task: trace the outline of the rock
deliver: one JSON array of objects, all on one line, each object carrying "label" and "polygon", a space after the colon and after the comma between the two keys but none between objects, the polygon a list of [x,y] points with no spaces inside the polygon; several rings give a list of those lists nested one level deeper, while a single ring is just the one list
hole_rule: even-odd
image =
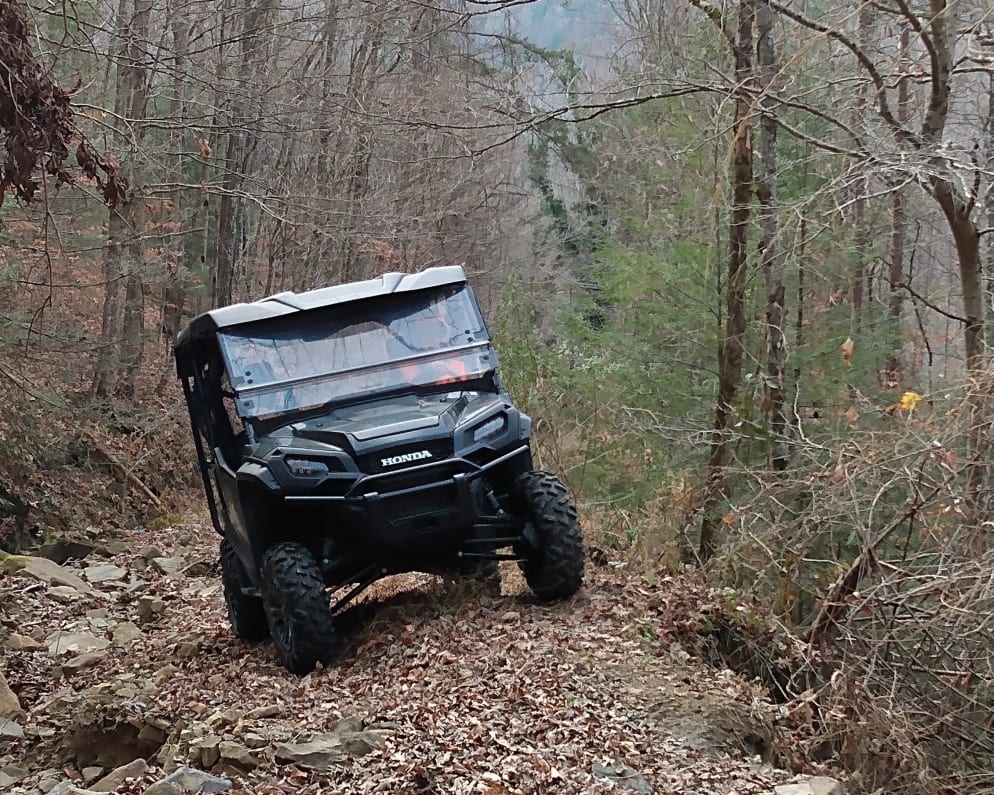
[{"label": "rock", "polygon": [[175,575],[181,573],[187,564],[183,558],[177,557],[153,557],[149,562],[153,569],[163,575]]},{"label": "rock", "polygon": [[22,717],[25,713],[22,709],[18,698],[10,688],[1,669],[0,671],[0,718],[4,718],[13,719]]},{"label": "rock", "polygon": [[57,630],[46,638],[49,653],[54,655],[71,654],[79,654],[89,652],[102,651],[110,646],[110,642],[104,638],[100,638],[88,633],[69,633]]},{"label": "rock", "polygon": [[612,765],[603,765],[595,762],[592,766],[591,771],[595,778],[604,779],[619,783],[632,790],[643,795],[652,795],[653,789],[648,780],[633,768],[623,763],[616,763]]},{"label": "rock", "polygon": [[813,777],[797,782],[774,787],[775,795],[845,795],[845,789],[842,783],[829,777]]},{"label": "rock", "polygon": [[142,638],[143,634],[140,628],[132,622],[123,622],[113,629],[112,636],[112,642],[116,645],[122,646],[129,645]]},{"label": "rock", "polygon": [[158,781],[143,791],[143,795],[184,795],[189,790],[183,790],[178,784],[162,781]]},{"label": "rock", "polygon": [[61,781],[48,791],[48,795],[90,795],[96,791],[87,789],[82,789],[76,786],[71,781]]},{"label": "rock", "polygon": [[83,560],[94,551],[94,545],[76,540],[57,539],[42,544],[37,550],[39,556],[49,559],[58,564],[64,564],[71,560]]},{"label": "rock", "polygon": [[201,764],[205,767],[210,768],[220,760],[220,750],[219,748],[221,740],[219,736],[211,734],[205,737],[196,742],[193,746],[199,753]]},{"label": "rock", "polygon": [[163,553],[162,550],[155,546],[149,546],[141,553],[141,557],[147,562],[157,558],[163,557]]},{"label": "rock", "polygon": [[82,769],[81,773],[83,780],[87,783],[91,783],[102,777],[105,768],[97,766],[89,766]]},{"label": "rock", "polygon": [[126,569],[110,563],[91,566],[83,570],[82,575],[88,582],[96,584],[96,583],[119,582],[127,577],[128,573]]},{"label": "rock", "polygon": [[281,716],[282,712],[282,708],[277,705],[267,705],[252,709],[245,714],[245,719],[262,719]]},{"label": "rock", "polygon": [[241,719],[243,714],[239,709],[233,707],[225,710],[220,710],[213,713],[205,720],[205,724],[212,729],[221,728],[221,729],[233,726]]},{"label": "rock", "polygon": [[65,663],[61,666],[64,673],[69,674],[73,674],[104,660],[107,656],[105,652],[97,651],[92,652],[86,652],[77,656]]},{"label": "rock", "polygon": [[180,659],[186,659],[196,656],[200,651],[204,639],[198,635],[192,635],[177,644],[176,649],[176,656]]},{"label": "rock", "polygon": [[255,732],[248,732],[241,738],[247,748],[254,749],[263,748],[269,744],[268,738]]},{"label": "rock", "polygon": [[44,644],[32,637],[16,633],[12,633],[6,640],[5,645],[8,650],[15,651],[34,651],[44,648]]},{"label": "rock", "polygon": [[137,738],[139,742],[145,745],[156,749],[162,746],[165,742],[167,738],[166,732],[155,726],[146,723],[140,730]]},{"label": "rock", "polygon": [[325,772],[338,764],[345,762],[348,756],[341,744],[341,738],[336,735],[322,735],[308,742],[302,743],[286,743],[278,745],[275,752],[276,763],[287,764],[295,764],[299,766]]},{"label": "rock", "polygon": [[6,573],[29,577],[46,583],[50,585],[71,587],[81,594],[90,594],[94,591],[91,586],[78,576],[53,561],[43,557],[13,555],[4,559],[0,564],[0,568]]},{"label": "rock", "polygon": [[228,791],[232,785],[228,779],[210,775],[210,774],[184,766],[178,768],[163,779],[153,784],[145,790],[143,795],[175,795],[179,793],[202,793],[206,795]]},{"label": "rock", "polygon": [[76,589],[70,586],[50,586],[45,594],[54,601],[64,604],[71,604],[82,600],[82,594]]},{"label": "rock", "polygon": [[[51,769],[42,770],[38,775],[38,781],[36,785],[37,789],[43,793],[48,793],[55,789],[62,781],[63,777],[59,770]],[[74,787],[71,782],[65,782]]]},{"label": "rock", "polygon": [[249,750],[242,744],[232,741],[222,741],[219,745],[220,758],[246,770],[251,770],[258,766],[258,761]]},{"label": "rock", "polygon": [[94,553],[103,557],[108,558],[128,552],[133,550],[132,544],[125,540],[117,539],[102,538],[93,542],[93,549]]},{"label": "rock", "polygon": [[330,734],[339,736],[358,733],[364,729],[364,725],[362,719],[357,716],[347,716],[334,723],[330,730]]},{"label": "rock", "polygon": [[148,596],[143,596],[139,598],[138,609],[138,614],[141,621],[146,623],[154,621],[163,615],[166,611],[166,605],[164,601],[156,597]]},{"label": "rock", "polygon": [[140,777],[148,770],[148,766],[144,759],[139,758],[115,769],[92,785],[91,789],[96,792],[115,792],[123,783],[127,779]]},{"label": "rock", "polygon": [[341,737],[342,747],[350,756],[363,756],[375,750],[383,747],[385,741],[378,735],[369,731],[365,731]]},{"label": "rock", "polygon": [[24,734],[20,725],[15,721],[5,717],[0,717],[0,743],[23,738]]},{"label": "rock", "polygon": [[180,670],[179,668],[171,663],[167,663],[156,671],[152,677],[155,684],[160,686],[177,674]]},{"label": "rock", "polygon": [[183,571],[184,574],[191,577],[202,577],[210,574],[214,565],[212,561],[205,559],[201,559],[193,562],[186,566]]}]

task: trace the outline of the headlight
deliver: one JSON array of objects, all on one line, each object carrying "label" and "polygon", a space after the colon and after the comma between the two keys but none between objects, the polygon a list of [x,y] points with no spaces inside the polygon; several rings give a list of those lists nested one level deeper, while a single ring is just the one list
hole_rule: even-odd
[{"label": "headlight", "polygon": [[495,437],[502,433],[506,427],[506,417],[503,415],[493,418],[485,422],[473,430],[473,438],[474,442],[480,442],[486,439]]},{"label": "headlight", "polygon": [[329,473],[329,468],[324,462],[294,457],[288,457],[284,459],[287,467],[294,476],[313,477],[324,475]]}]

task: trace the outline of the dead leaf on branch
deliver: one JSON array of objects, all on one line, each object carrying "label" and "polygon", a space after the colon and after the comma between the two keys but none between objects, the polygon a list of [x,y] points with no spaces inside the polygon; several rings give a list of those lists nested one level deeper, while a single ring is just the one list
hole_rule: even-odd
[{"label": "dead leaf on branch", "polygon": [[843,360],[847,367],[851,367],[851,360],[854,350],[854,342],[851,337],[847,337],[840,347]]},{"label": "dead leaf on branch", "polygon": [[[21,7],[12,0],[0,0],[0,128],[3,132],[6,155],[0,165],[0,202],[9,188],[23,202],[31,202],[40,184],[35,175],[40,170],[55,178],[56,187],[74,182],[65,167],[71,142],[77,135],[70,99],[71,93],[49,78],[35,57],[30,44],[29,25]],[[77,147],[76,158],[85,175],[96,180],[108,206],[120,203],[127,194],[127,182],[118,173],[117,167],[99,156],[84,138]]]}]

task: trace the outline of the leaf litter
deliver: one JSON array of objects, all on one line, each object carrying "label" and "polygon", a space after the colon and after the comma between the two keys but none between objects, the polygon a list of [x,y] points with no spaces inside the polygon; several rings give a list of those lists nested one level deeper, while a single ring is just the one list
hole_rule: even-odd
[{"label": "leaf litter", "polygon": [[[29,774],[18,784],[28,793],[40,774],[56,772],[84,787],[83,768],[107,770],[143,755],[150,768],[116,790],[138,793],[182,764],[230,778],[235,793],[483,793],[487,795],[653,791],[657,793],[767,793],[792,775],[772,768],[730,735],[715,717],[761,701],[761,689],[731,674],[706,667],[679,646],[680,624],[696,597],[681,580],[661,577],[650,586],[623,566],[591,567],[585,589],[567,604],[537,604],[512,563],[504,569],[503,594],[498,598],[424,574],[385,579],[340,617],[346,648],[338,664],[299,679],[281,667],[271,642],[251,646],[230,635],[220,588],[215,539],[209,528],[193,524],[125,538],[119,553],[66,566],[113,564],[126,571],[121,580],[96,582],[93,593],[55,598],[46,584],[9,574],[0,578],[0,642],[13,632],[42,639],[57,633],[87,633],[118,642],[77,669],[45,648],[3,652],[5,675],[25,711],[24,738],[0,750],[0,771],[12,765]],[[285,764],[276,757],[313,740],[339,743],[324,765]],[[163,557],[181,557],[188,565],[167,575],[148,562]]]}]

